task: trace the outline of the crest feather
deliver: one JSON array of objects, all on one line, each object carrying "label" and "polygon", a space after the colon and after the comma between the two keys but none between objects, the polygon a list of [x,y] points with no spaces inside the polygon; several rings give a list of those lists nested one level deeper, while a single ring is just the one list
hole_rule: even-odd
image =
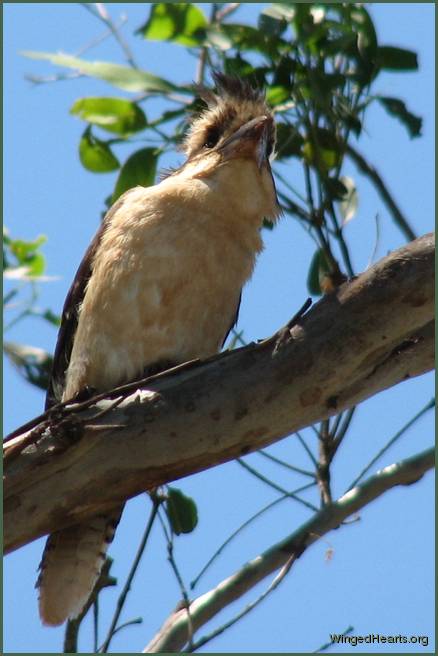
[{"label": "crest feather", "polygon": [[[215,70],[212,75],[215,85],[215,91],[199,84],[194,88],[198,95],[206,104],[207,108],[192,119],[191,126],[181,148],[189,158],[200,152],[204,147],[208,147],[212,133],[217,137],[217,143],[234,132],[247,122],[258,116],[272,114],[266,103],[264,90],[252,87],[246,79],[230,76]],[[273,147],[275,139],[275,130],[273,127],[272,142]]]}]

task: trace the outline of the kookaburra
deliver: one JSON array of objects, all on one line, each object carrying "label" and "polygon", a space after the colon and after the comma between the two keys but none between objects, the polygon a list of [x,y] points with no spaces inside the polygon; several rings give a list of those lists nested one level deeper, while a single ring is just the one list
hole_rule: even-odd
[{"label": "kookaburra", "polygon": [[[251,276],[257,255],[263,249],[260,233],[264,219],[276,220],[279,209],[270,163],[275,141],[275,124],[263,94],[242,80],[214,73],[216,92],[203,89],[200,94],[206,104],[205,110],[194,119],[184,142],[185,163],[157,185],[146,188],[138,186],[124,193],[110,209],[84,257],[65,301],[46,406],[74,397],[87,387],[100,392],[191,359],[208,357],[220,350],[237,317],[242,287]],[[79,615],[93,590],[123,507],[49,535],[41,562],[38,582],[40,615],[45,624],[58,625]]]}]

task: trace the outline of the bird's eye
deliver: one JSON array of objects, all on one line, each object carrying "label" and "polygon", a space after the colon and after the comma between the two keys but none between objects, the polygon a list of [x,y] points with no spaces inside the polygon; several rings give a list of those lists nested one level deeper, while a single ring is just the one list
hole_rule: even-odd
[{"label": "bird's eye", "polygon": [[206,135],[205,141],[203,145],[204,145],[205,148],[212,148],[218,143],[220,136],[220,132],[218,128],[214,127],[209,129]]}]

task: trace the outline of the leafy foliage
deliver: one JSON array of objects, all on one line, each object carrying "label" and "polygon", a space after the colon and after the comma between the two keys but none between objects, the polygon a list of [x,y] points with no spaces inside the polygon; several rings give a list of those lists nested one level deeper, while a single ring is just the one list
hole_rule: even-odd
[{"label": "leafy foliage", "polygon": [[[413,231],[380,178],[355,149],[360,141],[370,107],[376,104],[384,109],[388,118],[398,120],[411,138],[421,136],[422,119],[410,111],[402,99],[381,95],[377,89],[381,71],[415,71],[418,67],[417,55],[412,51],[379,42],[372,16],[363,3],[310,3],[287,2],[262,6],[256,25],[247,25],[230,18],[239,6],[214,4],[209,18],[200,6],[188,3],[151,3],[145,21],[135,32],[138,40],[165,41],[189,49],[198,62],[197,83],[204,83],[209,71],[216,69],[245,78],[253,85],[261,85],[277,118],[277,156],[274,167],[282,209],[300,223],[316,244],[307,279],[308,292],[315,296],[328,293],[354,273],[346,232],[349,222],[358,217],[360,181],[344,176],[347,157],[362,162],[360,172],[369,178],[388,207],[394,221],[408,239],[412,237]],[[134,65],[128,66],[57,53],[25,52],[25,56],[104,81],[134,98],[116,95],[79,97],[69,111],[74,117],[87,123],[79,143],[80,162],[87,171],[101,174],[118,170],[115,186],[108,193],[108,204],[113,203],[125,191],[137,185],[148,186],[154,184],[162,153],[177,146],[186,128],[188,115],[201,107],[192,84],[177,84]],[[56,327],[60,319],[49,310],[37,310],[35,281],[42,279],[46,264],[40,249],[46,238],[39,237],[33,241],[13,240],[6,234],[4,245],[4,268],[9,278],[31,285],[31,296],[10,324],[35,313]],[[51,357],[39,348],[7,342],[4,351],[29,383],[46,388]],[[174,536],[193,531],[198,523],[196,503],[179,489],[169,487],[165,496],[166,515]],[[339,447],[355,409],[344,419],[335,419],[332,437]],[[152,120],[149,102],[158,96],[167,101],[162,113]],[[292,166],[300,170],[303,183],[298,189],[289,181]],[[6,293],[6,308],[18,298],[22,290],[16,286]],[[266,223],[264,228],[273,229],[273,225]]]},{"label": "leafy foliage", "polygon": [[[222,19],[217,5],[209,20],[199,6],[185,3],[155,3],[150,6],[149,17],[135,33],[146,40],[165,40],[187,48],[206,57],[207,66],[246,78],[266,89],[267,100],[278,117],[278,142],[277,167],[297,158],[304,171],[305,189],[298,194],[306,199],[303,205],[290,199],[290,187],[279,186],[285,211],[297,217],[314,236],[332,277],[342,281],[341,270],[350,276],[354,273],[344,236],[345,225],[358,213],[357,183],[352,180],[348,191],[342,181],[342,172],[353,136],[360,139],[368,108],[376,101],[405,127],[412,138],[421,135],[421,119],[410,111],[402,100],[371,93],[382,70],[411,71],[418,68],[416,53],[399,47],[379,43],[373,21],[365,5],[357,3],[276,3],[261,9],[256,27]],[[27,56],[47,60],[56,65],[75,69],[82,74],[102,79],[127,92],[143,92],[143,99],[135,102],[119,97],[81,98],[74,103],[70,112],[88,123],[79,145],[80,158],[84,168],[95,173],[111,172],[120,167],[119,160],[113,151],[118,140],[103,140],[91,131],[92,127],[116,134],[125,144],[136,134],[154,135],[159,127],[169,125],[170,130],[159,133],[163,143],[162,149],[142,148],[128,156],[121,168],[111,200],[136,184],[153,185],[161,152],[177,144],[185,127],[186,116],[195,106],[182,100],[186,94],[195,100],[192,87],[178,85],[140,69],[96,61],[87,61],[69,55],[31,52]],[[175,100],[180,107],[165,110],[152,122],[148,122],[142,105],[158,93],[165,97],[175,92],[181,95]],[[410,239],[413,231],[396,207],[398,225]],[[309,292],[316,294],[321,293],[313,273],[309,270]]]},{"label": "leafy foliage", "polygon": [[198,46],[204,41],[207,24],[207,20],[201,9],[192,4],[184,3],[157,3],[152,5],[148,21],[136,31],[146,39],[153,40],[167,40],[185,46]]},{"label": "leafy foliage", "polygon": [[45,260],[44,255],[40,252],[40,248],[47,240],[46,236],[42,235],[31,241],[27,241],[20,239],[12,239],[7,232],[4,232],[3,239],[3,268],[7,277],[22,278],[36,278],[42,275],[45,269]]},{"label": "leafy foliage", "polygon": [[[38,295],[36,283],[44,278],[46,264],[44,255],[39,251],[47,239],[43,234],[30,241],[26,241],[22,239],[13,239],[5,229],[3,237],[3,267],[5,282],[5,294],[3,300],[5,315],[8,319],[4,328],[5,332],[27,317],[39,316],[49,323],[58,327],[60,322],[59,317],[53,313],[50,309],[42,310],[36,307],[35,303]],[[52,356],[42,349],[13,342],[4,342],[3,348],[6,355],[22,376],[30,383],[45,390],[47,389],[52,360]]]},{"label": "leafy foliage", "polygon": [[116,201],[119,196],[127,190],[137,185],[148,186],[154,184],[156,171],[158,153],[156,149],[149,148],[145,148],[137,151],[127,159],[122,168],[116,183],[114,192],[112,198],[112,203]]},{"label": "leafy foliage", "polygon": [[82,136],[79,145],[79,155],[82,165],[91,172],[100,173],[109,172],[118,169],[120,165],[118,160],[113,153],[108,143],[101,140],[92,134],[91,126],[88,126]]},{"label": "leafy foliage", "polygon": [[113,133],[121,135],[129,135],[135,132],[140,131],[146,127],[147,123],[145,115],[143,111],[137,104],[127,100],[118,98],[106,98],[88,98],[78,99],[71,108],[71,113],[88,122],[97,125],[107,131]]},{"label": "leafy foliage", "polygon": [[131,92],[157,92],[166,94],[173,91],[177,91],[178,87],[166,81],[147,72],[120,65],[97,61],[91,62],[75,57],[69,55],[27,51],[22,54],[29,58],[46,60],[55,65],[68,68],[73,69],[84,75],[85,75],[103,80],[116,87]]},{"label": "leafy foliage", "polygon": [[173,532],[177,535],[184,533],[190,533],[196,528],[198,521],[197,507],[193,499],[185,495],[178,488],[168,487],[166,506],[166,513]]},{"label": "leafy foliage", "polygon": [[421,135],[422,119],[408,111],[404,102],[397,98],[380,96],[377,98],[389,114],[399,119],[402,124],[406,127],[411,137],[417,137]]},{"label": "leafy foliage", "polygon": [[4,342],[4,351],[12,363],[23,377],[30,383],[44,390],[47,390],[53,360],[52,356],[42,349],[31,346],[9,342]]}]

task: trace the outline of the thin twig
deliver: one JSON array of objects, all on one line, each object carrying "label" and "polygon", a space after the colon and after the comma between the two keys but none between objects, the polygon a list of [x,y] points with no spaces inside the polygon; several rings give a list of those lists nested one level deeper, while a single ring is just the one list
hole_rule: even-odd
[{"label": "thin twig", "polygon": [[129,620],[121,624],[114,630],[113,635],[117,634],[119,632],[125,628],[126,628],[130,626],[143,623],[143,619],[142,617],[138,617],[131,620]]},{"label": "thin twig", "polygon": [[312,217],[316,216],[312,185],[311,181],[310,168],[308,164],[304,164],[305,183],[306,187],[307,197],[307,201],[309,205]]},{"label": "thin twig", "polygon": [[203,646],[232,626],[244,617],[263,601],[266,597],[276,589],[285,578],[289,572],[297,557],[294,553],[288,560],[265,591],[256,599],[243,608],[243,609],[227,622],[209,634],[200,639],[183,651],[183,653],[190,653]]},{"label": "thin twig", "polygon": [[81,623],[91,607],[95,604],[101,591],[107,587],[116,586],[117,580],[113,577],[109,575],[113,560],[107,556],[103,565],[99,578],[94,587],[92,593],[78,617],[73,619],[69,619],[65,627],[63,650],[64,653],[76,653],[78,650],[78,639]]},{"label": "thin twig", "polygon": [[98,648],[99,642],[98,637],[99,629],[98,631],[99,625],[99,601],[97,596],[93,604],[93,652],[96,653],[98,652]]},{"label": "thin twig", "polygon": [[[426,472],[434,466],[434,447],[410,458],[388,466],[340,498],[317,513],[294,532],[247,563],[232,575],[223,580],[213,589],[202,595],[192,602],[190,607],[192,624],[197,630],[266,577],[290,561],[291,557],[300,557],[306,549],[319,540],[330,531],[342,525],[347,519],[394,487],[401,485],[409,485],[421,479]],[[175,611],[165,622],[160,630],[143,651],[147,653],[168,652],[179,652],[187,643],[187,614],[185,609]]]},{"label": "thin twig", "polygon": [[367,265],[366,269],[370,268],[374,263],[377,253],[379,247],[380,237],[380,218],[378,213],[376,213],[375,218],[375,225],[376,229],[375,236],[375,240],[372,252]]},{"label": "thin twig", "polygon": [[318,511],[318,508],[309,502],[302,499],[293,493],[290,493],[282,487],[277,484],[266,477],[241,459],[237,457],[236,462],[237,462],[254,476],[269,486],[285,495],[290,498],[302,504],[308,508],[316,512]]},{"label": "thin twig", "polygon": [[190,584],[191,589],[195,588],[201,578],[214,561],[222,552],[227,545],[244,529],[263,514],[279,503],[287,499],[291,493],[293,494],[297,494],[310,488],[315,486],[317,482],[312,482],[295,489],[290,492],[276,499],[262,508],[248,519],[235,530],[220,546],[195,578]]},{"label": "thin twig", "polygon": [[174,535],[171,528],[171,534],[167,531],[164,520],[159,513],[159,519],[162,526],[167,544],[168,560],[174,573],[178,583],[182,598],[182,607],[187,611],[188,637],[187,639],[189,647],[194,643],[192,642],[194,633],[190,612],[190,599],[187,590],[173,554],[174,540]]},{"label": "thin twig", "polygon": [[399,430],[384,446],[371,460],[350,485],[347,491],[355,487],[363,477],[371,468],[393,444],[427,412],[435,407],[435,398],[432,398],[422,409]]},{"label": "thin twig", "polygon": [[281,206],[282,211],[287,212],[296,216],[303,221],[308,225],[312,226],[312,220],[310,216],[306,210],[293,201],[286,195],[279,190],[278,195],[283,204]]},{"label": "thin twig", "polygon": [[335,437],[339,428],[342,418],[344,414],[344,411],[343,411],[331,419],[333,419],[333,424],[331,428],[331,433],[333,437]]},{"label": "thin twig", "polygon": [[402,213],[395,201],[377,170],[370,164],[367,161],[362,154],[357,151],[350,143],[346,147],[347,153],[362,173],[372,181],[391,214],[396,224],[405,236],[407,240],[411,241],[415,239],[416,235],[408,221]]},{"label": "thin twig", "polygon": [[291,337],[291,329],[296,326],[311,306],[313,302],[309,296],[300,308],[286,324],[270,337],[258,341],[259,345],[267,346],[273,344],[274,348],[271,355],[275,356],[282,347],[282,346],[290,341]]},{"label": "thin twig", "polygon": [[[326,651],[334,646],[336,643],[332,642],[328,642],[320,646],[319,649],[316,650],[312,653],[319,653],[323,651]],[[354,632],[354,627],[350,625],[340,635],[345,636],[349,635],[353,630]]]},{"label": "thin twig", "polygon": [[229,3],[219,11],[217,13],[216,17],[218,22],[221,22],[224,18],[228,16],[239,8],[242,3]]},{"label": "thin twig", "polygon": [[329,211],[331,217],[333,221],[335,229],[335,237],[338,242],[339,246],[344,262],[347,273],[349,277],[353,277],[355,275],[347,245],[344,238],[343,233],[343,228],[339,224],[336,214],[334,206],[332,202],[330,202]]},{"label": "thin twig", "polygon": [[247,346],[248,343],[244,340],[242,336],[245,332],[243,330],[239,331],[233,328],[231,332],[232,336],[232,340],[230,342],[227,347],[227,350],[233,350],[238,342],[242,346]]},{"label": "thin twig", "polygon": [[[83,55],[88,51],[95,47],[104,41],[108,38],[113,35],[112,29],[107,29],[103,33],[92,40],[88,43],[78,49],[74,54],[74,56],[79,57]],[[120,22],[117,26],[117,28],[123,27],[127,20],[126,16],[120,20]]]},{"label": "thin twig", "polygon": [[316,458],[308,446],[304,439],[300,433],[300,432],[296,431],[295,435],[296,435],[302,446],[306,452],[315,467],[316,469],[318,465]]},{"label": "thin twig", "polygon": [[257,451],[257,453],[274,462],[290,470],[308,477],[315,479],[315,473],[300,468],[290,464],[278,458],[267,452],[262,449],[262,450]]},{"label": "thin twig", "polygon": [[116,607],[107,636],[99,651],[101,653],[107,653],[110,644],[117,628],[117,623],[124,606],[127,596],[130,590],[133,579],[135,575],[145,548],[153,525],[161,502],[161,500],[156,497],[152,497],[152,509],[143,535],[135,557],[126,581],[117,601]]},{"label": "thin twig", "polygon": [[128,45],[120,34],[117,27],[113,22],[106,8],[104,3],[95,3],[95,10],[87,3],[79,3],[85,8],[93,14],[97,18],[103,22],[107,26],[122,49],[128,62],[133,69],[138,69],[138,67],[134,60],[133,55]]},{"label": "thin twig", "polygon": [[332,429],[333,439],[332,449],[333,451],[333,457],[343,440],[346,434],[356,410],[356,406],[353,406],[347,410],[345,415],[342,421],[342,424],[338,425]]},{"label": "thin twig", "polygon": [[[306,200],[304,196],[288,181],[286,179],[278,170],[278,167],[276,167],[275,172],[275,178],[280,180],[288,189],[290,191],[295,194],[300,201],[306,204]],[[303,211],[305,211],[304,208]]]},{"label": "thin twig", "polygon": [[12,441],[15,437],[20,436],[34,427],[39,427],[42,422],[49,420],[55,415],[62,412],[63,414],[76,413],[98,403],[99,401],[112,399],[122,393],[136,390],[148,383],[155,380],[199,365],[208,361],[219,357],[225,354],[220,354],[204,360],[195,359],[168,369],[159,373],[142,378],[132,382],[121,385],[109,391],[97,394],[83,401],[77,402],[73,399],[69,399],[58,403],[47,410],[42,414],[27,422],[7,435],[2,442],[6,443]]},{"label": "thin twig", "polygon": [[77,79],[85,76],[84,74],[79,72],[68,73],[64,73],[60,73],[46,76],[38,76],[30,74],[25,74],[23,78],[35,85],[56,82]]},{"label": "thin twig", "polygon": [[[195,79],[197,85],[202,85],[204,81],[205,71],[207,63],[208,55],[208,46],[206,45],[201,48],[200,53],[198,58],[196,75]],[[211,12],[209,22],[209,26],[216,22],[217,16],[218,7],[217,3],[211,3]]]},{"label": "thin twig", "polygon": [[319,434],[319,458],[317,470],[317,479],[320,490],[322,506],[332,503],[332,497],[330,483],[330,467],[332,460],[332,440],[330,432],[329,419],[327,419],[321,422],[321,428]]}]

